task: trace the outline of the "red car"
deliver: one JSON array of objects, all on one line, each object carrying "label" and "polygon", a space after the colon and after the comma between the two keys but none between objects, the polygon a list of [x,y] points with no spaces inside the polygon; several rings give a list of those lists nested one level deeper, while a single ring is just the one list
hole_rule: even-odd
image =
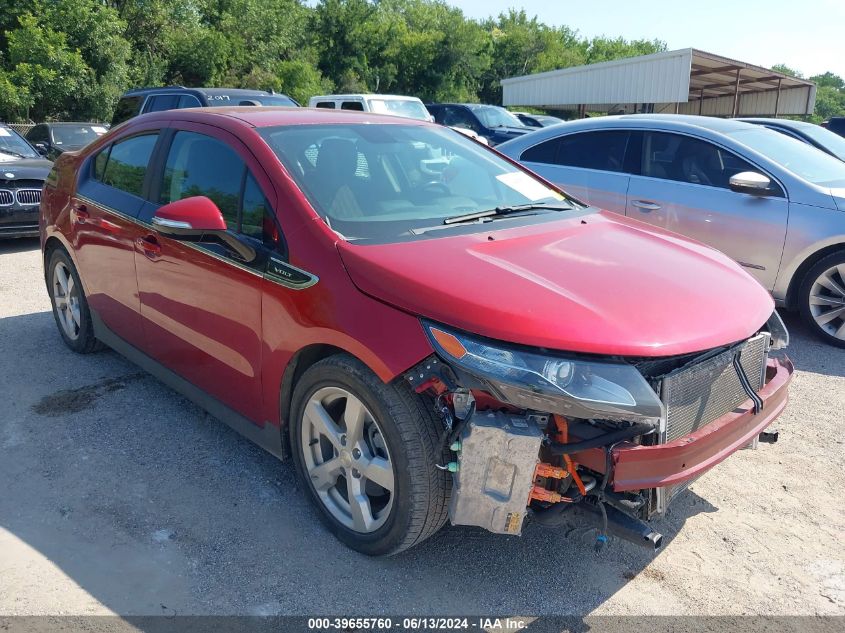
[{"label": "red car", "polygon": [[687,483],[743,446],[775,436],[764,431],[785,407],[792,365],[768,354],[788,339],[769,294],[729,258],[703,245],[579,203],[503,156],[444,127],[405,119],[329,110],[224,108],[171,111],[139,116],[80,150],[61,154],[45,186],[40,225],[46,280],[60,334],[69,348],[84,354],[107,344],[280,458],[290,456],[331,531],[348,546],[374,556],[395,553],[419,543],[446,523],[477,525],[497,533],[520,534],[526,516],[551,525],[575,514],[598,525],[600,542],[611,533],[657,549],[662,539],[648,524]]}]

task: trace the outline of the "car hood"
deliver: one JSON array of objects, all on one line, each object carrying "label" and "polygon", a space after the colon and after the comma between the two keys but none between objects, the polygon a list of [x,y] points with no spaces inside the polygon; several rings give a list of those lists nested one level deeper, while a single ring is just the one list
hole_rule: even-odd
[{"label": "car hood", "polygon": [[472,234],[385,245],[357,245],[339,241],[338,248],[351,279],[361,291],[405,311],[490,338],[549,349],[607,355],[651,357],[689,353],[736,342],[754,334],[769,318],[775,306],[768,292],[726,256],[706,246],[632,220],[602,212],[516,228],[482,231]]},{"label": "car hood", "polygon": [[512,136],[521,136],[530,132],[534,131],[540,128],[522,127],[497,127],[495,128],[490,128],[495,132]]},{"label": "car hood", "polygon": [[19,159],[7,162],[0,162],[0,179],[5,180],[21,180],[36,179],[45,180],[52,167],[52,162],[44,159],[28,158],[26,159]]}]

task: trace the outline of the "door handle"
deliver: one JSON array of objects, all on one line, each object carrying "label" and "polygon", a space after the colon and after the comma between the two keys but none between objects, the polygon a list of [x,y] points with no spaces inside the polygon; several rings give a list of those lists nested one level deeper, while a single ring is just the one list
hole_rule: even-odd
[{"label": "door handle", "polygon": [[136,244],[141,250],[147,258],[153,260],[159,257],[162,249],[155,236],[150,235],[143,237],[136,238]]},{"label": "door handle", "polygon": [[647,212],[652,211],[660,210],[661,206],[653,202],[648,201],[644,200],[634,200],[631,204],[635,207]]},{"label": "door handle", "polygon": [[73,206],[72,210],[72,214],[77,224],[85,224],[90,218],[90,213],[87,209],[86,205],[82,204],[78,204]]}]

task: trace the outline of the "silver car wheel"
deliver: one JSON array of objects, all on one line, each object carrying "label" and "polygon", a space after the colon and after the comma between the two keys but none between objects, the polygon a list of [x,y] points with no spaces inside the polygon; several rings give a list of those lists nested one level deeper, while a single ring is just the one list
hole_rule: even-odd
[{"label": "silver car wheel", "polygon": [[809,306],[810,312],[817,325],[825,332],[840,340],[845,340],[845,264],[838,264],[823,272],[814,282],[809,292]]},{"label": "silver car wheel", "polygon": [[373,415],[357,397],[342,388],[326,387],[319,389],[311,396],[304,409],[301,427],[301,443],[305,470],[322,504],[334,518],[346,527],[360,533],[370,533],[379,529],[388,519],[393,503],[395,480],[393,465],[380,428]]},{"label": "silver car wheel", "polygon": [[69,269],[63,262],[58,261],[53,270],[53,299],[58,320],[66,336],[73,341],[79,338],[81,319],[79,290]]}]

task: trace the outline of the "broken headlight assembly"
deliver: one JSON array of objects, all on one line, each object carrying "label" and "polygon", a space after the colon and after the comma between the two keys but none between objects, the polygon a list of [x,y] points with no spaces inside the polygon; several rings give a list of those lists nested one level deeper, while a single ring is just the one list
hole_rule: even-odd
[{"label": "broken headlight assembly", "polygon": [[461,376],[475,378],[482,385],[465,385],[485,387],[501,400],[520,408],[555,413],[578,418],[596,418],[621,421],[648,421],[656,426],[663,413],[663,406],[657,395],[637,369],[626,363],[539,353],[496,342],[489,341],[432,323],[423,321],[423,326],[437,354]]}]

